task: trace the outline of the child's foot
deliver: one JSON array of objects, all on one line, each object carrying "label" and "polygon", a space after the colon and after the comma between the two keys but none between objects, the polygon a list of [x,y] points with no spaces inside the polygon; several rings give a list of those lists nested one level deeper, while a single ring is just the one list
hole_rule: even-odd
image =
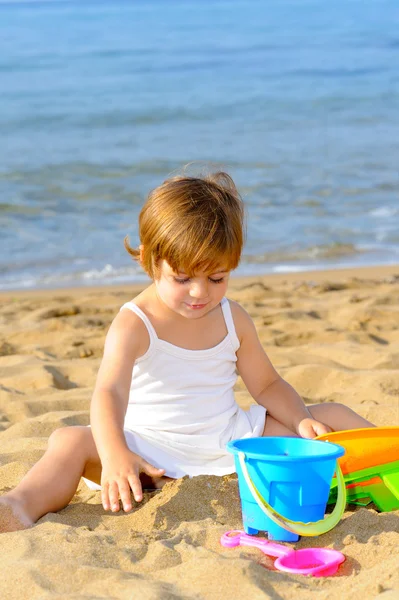
[{"label": "child's foot", "polygon": [[9,532],[23,530],[32,526],[33,522],[27,515],[23,509],[17,501],[11,498],[1,497],[0,500],[0,532]]}]

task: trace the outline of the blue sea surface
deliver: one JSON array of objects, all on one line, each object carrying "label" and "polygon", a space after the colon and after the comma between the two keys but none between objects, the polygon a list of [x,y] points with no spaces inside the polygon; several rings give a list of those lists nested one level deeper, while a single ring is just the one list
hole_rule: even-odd
[{"label": "blue sea surface", "polygon": [[154,0],[130,1],[112,0],[97,2],[0,2],[0,289],[34,288],[141,281],[144,276],[122,247],[125,234],[137,245],[137,217],[149,190],[190,162],[194,171],[204,167],[227,170],[234,177],[247,206],[247,243],[238,274],[296,271],[318,268],[399,263],[399,3],[395,0],[335,0],[332,4],[316,0]]}]

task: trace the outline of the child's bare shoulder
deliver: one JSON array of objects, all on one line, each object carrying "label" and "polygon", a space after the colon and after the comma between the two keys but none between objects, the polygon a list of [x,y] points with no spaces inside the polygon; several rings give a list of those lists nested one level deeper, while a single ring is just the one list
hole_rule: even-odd
[{"label": "child's bare shoulder", "polygon": [[240,340],[248,329],[253,327],[253,323],[252,319],[246,310],[237,302],[233,300],[228,299],[237,335]]},{"label": "child's bare shoulder", "polygon": [[233,319],[238,318],[236,319],[247,320],[251,320],[251,318],[248,313],[243,307],[243,306],[236,301],[231,299],[228,299],[228,300],[233,317]]},{"label": "child's bare shoulder", "polygon": [[136,357],[140,356],[147,351],[149,344],[149,334],[145,324],[138,314],[137,314],[127,306],[122,308],[117,314],[112,322],[107,335],[106,346],[120,349],[122,348],[130,353],[133,352]]}]

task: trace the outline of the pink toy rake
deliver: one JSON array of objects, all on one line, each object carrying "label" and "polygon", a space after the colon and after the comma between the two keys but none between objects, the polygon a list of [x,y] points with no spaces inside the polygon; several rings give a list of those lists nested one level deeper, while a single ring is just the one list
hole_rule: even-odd
[{"label": "pink toy rake", "polygon": [[251,546],[258,548],[266,555],[271,556],[278,557],[274,564],[275,568],[282,571],[298,574],[309,575],[316,577],[324,577],[332,575],[336,572],[340,564],[344,562],[345,556],[340,552],[332,549],[322,548],[310,548],[295,550],[286,547],[286,546],[248,535],[241,531],[233,530],[224,534],[221,538],[220,542],[224,547]]}]

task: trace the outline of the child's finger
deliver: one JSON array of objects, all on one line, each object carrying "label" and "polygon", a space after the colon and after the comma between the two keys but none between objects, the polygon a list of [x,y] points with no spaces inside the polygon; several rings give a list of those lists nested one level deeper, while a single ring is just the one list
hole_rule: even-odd
[{"label": "child's finger", "polygon": [[329,433],[332,431],[331,428],[323,423],[319,422],[316,422],[313,428],[316,434],[317,435],[321,435]]},{"label": "child's finger", "polygon": [[126,512],[131,510],[132,508],[131,495],[131,491],[129,483],[127,479],[123,479],[119,484],[119,495],[122,503],[123,509]]},{"label": "child's finger", "polygon": [[143,497],[142,488],[140,480],[138,476],[130,475],[128,479],[129,479],[130,488],[131,488],[134,498],[136,502],[140,502],[141,501]]},{"label": "child's finger", "polygon": [[109,484],[109,493],[110,507],[112,512],[118,512],[120,508],[119,499],[119,489],[117,484],[115,481]]},{"label": "child's finger", "polygon": [[102,483],[101,488],[101,495],[102,503],[104,510],[110,510],[109,490],[109,486],[108,483]]},{"label": "child's finger", "polygon": [[143,461],[142,467],[142,471],[149,475],[153,477],[162,477],[165,473],[165,469],[160,469],[156,467],[145,461]]}]

